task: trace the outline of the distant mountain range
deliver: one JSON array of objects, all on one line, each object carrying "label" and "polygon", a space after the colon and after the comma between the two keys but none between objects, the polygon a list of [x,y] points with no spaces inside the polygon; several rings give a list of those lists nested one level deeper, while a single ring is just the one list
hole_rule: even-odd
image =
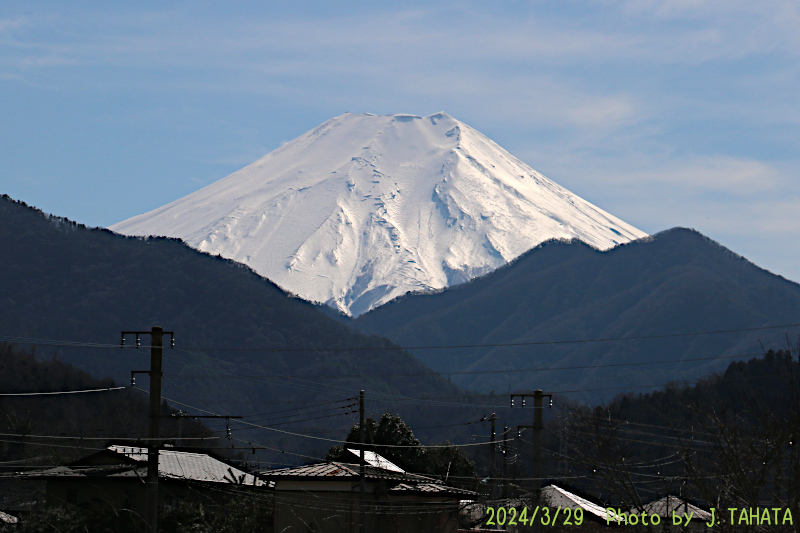
[{"label": "distant mountain range", "polygon": [[[497,394],[540,388],[593,400],[608,398],[619,392],[640,391],[675,380],[691,380],[724,368],[733,358],[745,359],[796,340],[800,327],[754,329],[800,323],[800,285],[761,269],[695,231],[677,228],[602,252],[580,241],[548,241],[488,275],[434,294],[410,294],[354,319],[327,316],[321,308],[291,296],[239,263],[200,253],[173,239],[126,237],[47,215],[5,197],[0,202],[0,239],[7,259],[0,264],[0,331],[5,335],[112,343],[122,329],[144,329],[156,324],[177,331],[179,351],[168,352],[171,371],[208,405],[246,405],[250,402],[297,401],[351,394],[363,387],[379,397],[464,395],[456,386]],[[57,347],[63,354],[99,376],[109,375],[120,381],[147,361],[131,350]],[[396,351],[388,340],[365,335],[379,335],[409,349]],[[445,373],[455,383],[429,373],[429,368]],[[258,407],[242,407],[245,415]]]},{"label": "distant mountain range", "polygon": [[330,120],[239,171],[168,205],[111,226],[112,230],[129,235],[159,235],[180,238],[192,247],[244,263],[285,289],[308,300],[332,306],[354,317],[410,291],[439,290],[487,273],[549,239],[577,239],[603,250],[647,235],[580,198],[532,169],[471,127],[441,112],[430,116],[346,114]]},{"label": "distant mountain range", "polygon": [[[463,392],[384,339],[360,333],[326,315],[318,307],[290,295],[239,263],[201,253],[174,239],[125,237],[104,229],[92,229],[58,217],[48,215],[2,195],[0,199],[0,241],[3,255],[0,264],[0,342],[23,338],[25,348],[33,339],[41,356],[55,356],[75,364],[99,377],[111,376],[119,384],[128,385],[131,371],[149,369],[149,349],[119,349],[121,330],[147,330],[156,325],[175,332],[175,349],[164,348],[164,396],[219,414],[250,415],[285,410],[296,413],[311,404],[355,397],[366,388],[370,415],[400,397],[463,396]],[[351,426],[354,415],[349,410],[347,415],[311,422],[314,427]],[[148,389],[148,377],[139,374],[136,385]],[[291,417],[282,416],[283,429],[292,429]],[[274,444],[283,436],[267,432]],[[448,416],[446,410],[426,417]],[[142,336],[142,345],[149,346],[149,337]],[[298,443],[310,450],[309,440]],[[261,416],[262,423],[269,423],[270,416]],[[259,434],[245,431],[250,439]]]},{"label": "distant mountain range", "polygon": [[[693,230],[677,228],[606,251],[598,251],[581,242],[545,242],[509,265],[468,283],[433,294],[408,295],[352,320],[354,325],[365,332],[385,336],[403,346],[491,345],[487,347],[410,350],[418,359],[438,371],[452,374],[453,382],[470,389],[499,392],[537,388],[571,392],[571,396],[600,399],[625,391],[647,391],[643,386],[664,384],[671,380],[694,380],[709,372],[723,370],[732,359],[761,354],[762,345],[778,349],[798,340],[799,327],[742,331],[728,331],[800,323],[800,285],[762,269]],[[723,331],[727,333],[691,335],[700,332]]]}]

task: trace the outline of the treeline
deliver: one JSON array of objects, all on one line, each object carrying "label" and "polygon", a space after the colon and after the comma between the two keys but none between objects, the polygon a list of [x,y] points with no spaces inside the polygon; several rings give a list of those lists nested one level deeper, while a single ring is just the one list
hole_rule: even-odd
[{"label": "treeline", "polygon": [[[398,416],[385,412],[378,420],[367,418],[364,424],[364,451],[372,451],[389,460],[407,472],[430,476],[453,486],[465,488],[469,490],[479,490],[477,473],[475,463],[465,456],[460,449],[446,442],[434,447],[423,447],[421,442],[415,437],[411,428]],[[348,449],[360,449],[360,424],[356,424],[351,429],[346,439],[347,444],[334,446],[329,449],[325,460],[356,463],[358,459]]]},{"label": "treeline", "polygon": [[[366,383],[376,392],[418,393],[435,387],[440,393],[456,394],[459,390],[384,338],[360,334],[319,310],[317,306],[289,294],[240,263],[196,251],[177,239],[126,237],[101,228],[89,228],[66,219],[50,216],[6,196],[0,196],[0,234],[6,259],[0,265],[0,288],[3,294],[0,330],[8,335],[75,340],[115,345],[122,330],[148,330],[155,324],[175,332],[181,358],[201,360],[208,355],[218,360],[216,372],[227,363],[251,366],[255,374],[310,376],[329,381],[332,375],[346,375],[333,382],[338,387],[349,387],[356,392]],[[130,369],[124,356],[109,350],[58,348],[67,358],[96,375],[126,376]],[[285,401],[299,395],[307,399],[310,391],[286,387],[279,378],[273,387],[257,387],[257,394]],[[230,384],[221,391],[219,382],[212,387],[201,387],[200,395],[209,389],[240,397],[243,383]],[[392,373],[430,372],[414,380],[392,377]],[[367,369],[379,368],[381,376],[359,377]]]},{"label": "treeline", "polygon": [[[39,360],[34,351],[22,349],[9,343],[0,342],[0,475],[0,509],[17,509],[37,503],[41,498],[41,483],[19,481],[17,474],[67,463],[100,450],[110,441],[133,442],[148,436],[148,400],[146,394],[129,388],[72,394],[24,395],[29,393],[60,392],[116,388],[116,383],[110,379],[97,379],[70,364],[54,359]],[[175,438],[180,434],[185,439],[192,437],[210,437],[214,434],[199,421],[164,418],[161,432],[167,438]],[[175,410],[163,403],[162,414],[176,414]]]},{"label": "treeline", "polygon": [[800,516],[800,450],[797,445],[800,434],[800,357],[796,348],[790,345],[787,349],[767,352],[760,358],[731,363],[724,372],[703,378],[693,385],[674,384],[653,393],[620,395],[607,405],[592,407],[573,405],[567,408],[560,422],[570,438],[569,454],[574,472],[589,492],[628,508],[639,507],[658,496],[678,495],[708,507],[754,508],[767,506],[791,509],[795,516]]},{"label": "treeline", "polygon": [[[118,382],[128,381],[131,370],[147,370],[149,350],[117,349],[121,330],[148,330],[154,325],[175,332],[175,350],[164,349],[164,396],[194,406],[205,406],[217,413],[246,416],[355,396],[362,388],[367,390],[370,412],[399,411],[407,421],[424,419],[427,426],[446,421],[453,414],[424,412],[414,404],[391,405],[391,397],[459,396],[465,393],[384,338],[362,334],[321,312],[318,307],[287,293],[241,264],[193,250],[177,239],[128,237],[48,215],[3,195],[0,199],[0,235],[4,258],[0,265],[0,335],[87,342],[95,346],[40,346],[49,358],[53,353],[95,376],[110,376]],[[308,441],[255,430],[246,433],[255,442],[268,442],[272,448],[310,455],[325,452]],[[353,420],[341,417],[313,421],[314,429],[335,429],[343,437]],[[262,452],[265,461],[286,462],[289,454]],[[144,347],[150,338],[142,336]]]}]

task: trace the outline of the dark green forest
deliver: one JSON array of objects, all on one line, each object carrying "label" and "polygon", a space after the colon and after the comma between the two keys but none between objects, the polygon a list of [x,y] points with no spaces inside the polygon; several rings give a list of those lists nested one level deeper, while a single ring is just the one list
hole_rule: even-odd
[{"label": "dark green forest", "polygon": [[[259,425],[268,425],[271,412],[351,398],[365,388],[370,416],[389,410],[418,425],[435,426],[458,416],[469,420],[474,413],[458,405],[437,404],[437,409],[424,409],[419,397],[465,398],[466,393],[384,338],[359,333],[310,304],[286,292],[239,263],[201,253],[174,239],[127,237],[55,217],[4,196],[0,200],[0,235],[4,259],[0,264],[0,339],[37,347],[43,358],[57,357],[99,378],[107,376],[122,384],[129,380],[131,370],[147,370],[149,362],[148,338],[142,337],[144,348],[134,350],[131,337],[125,350],[118,348],[121,330],[147,330],[156,325],[175,332],[175,349],[164,349],[164,397],[191,406],[182,408],[187,411],[246,416],[261,415]],[[266,443],[273,449],[324,456],[327,445],[273,431],[239,427],[234,435],[247,442]],[[297,422],[281,418],[278,430],[308,429],[328,438],[343,438],[354,421],[351,414]],[[285,464],[295,456],[281,454],[260,459]],[[449,433],[428,431],[428,438],[441,442]],[[147,376],[139,376],[139,386],[148,389]]]},{"label": "dark green forest", "polygon": [[[477,472],[474,462],[470,461],[459,448],[445,445],[440,447],[423,447],[421,442],[414,436],[413,431],[400,417],[385,412],[378,420],[367,418],[364,424],[364,449],[376,452],[406,471],[430,476],[445,481],[451,485],[473,490],[479,490]],[[348,444],[332,446],[325,459],[334,461],[353,462],[354,456],[347,452],[347,448],[360,450],[360,424],[356,424],[351,429],[346,438]],[[397,445],[406,446],[403,448],[393,448]]]},{"label": "dark green forest", "polygon": [[800,451],[797,444],[800,433],[800,354],[791,343],[786,349],[766,352],[762,357],[730,364],[725,371],[704,377],[692,385],[673,384],[661,390],[645,394],[623,393],[605,406],[565,405],[557,423],[569,440],[570,473],[576,476],[579,486],[610,501],[623,503],[630,509],[667,494],[679,495],[706,507],[735,508],[778,507],[792,509],[795,516],[800,516]]},{"label": "dark green forest", "polygon": [[[434,294],[409,294],[358,317],[351,322],[363,332],[385,336],[403,346],[462,346],[448,350],[411,350],[418,359],[439,372],[454,372],[454,383],[481,392],[530,389],[583,391],[579,397],[591,402],[610,400],[618,391],[613,386],[658,386],[673,380],[688,380],[724,369],[732,358],[745,359],[762,354],[762,347],[777,349],[784,343],[786,331],[798,333],[799,328],[748,329],[800,323],[800,285],[762,269],[692,229],[676,228],[602,252],[580,242],[547,241],[510,263],[482,277]],[[621,363],[660,362],[664,363],[625,366]],[[621,338],[626,340],[601,342],[592,340]],[[690,335],[710,331],[721,332],[713,335]]]},{"label": "dark green forest", "polygon": [[[18,480],[16,473],[66,464],[101,449],[110,442],[132,442],[147,435],[148,421],[148,396],[131,388],[74,394],[14,396],[20,394],[116,388],[116,383],[110,379],[97,379],[67,363],[54,359],[39,360],[35,353],[0,341],[0,458],[0,510],[24,510],[41,499],[41,483]],[[198,421],[165,419],[161,428],[165,436],[176,437],[180,433],[183,438],[214,437],[214,433]],[[177,411],[164,404],[162,414],[172,414]],[[202,441],[209,445],[220,440]],[[182,443],[199,444],[191,439]]]}]

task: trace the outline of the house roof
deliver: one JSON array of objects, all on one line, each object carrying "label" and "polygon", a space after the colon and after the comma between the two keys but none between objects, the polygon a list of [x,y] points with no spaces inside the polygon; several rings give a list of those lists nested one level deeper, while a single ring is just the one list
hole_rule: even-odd
[{"label": "house roof", "polygon": [[[546,502],[549,507],[569,508],[574,510],[579,508],[601,519],[606,520],[607,509],[597,504],[591,502],[564,489],[555,485],[550,485],[541,489],[542,499]],[[609,517],[609,521],[615,521],[614,514],[612,511]]]},{"label": "house roof", "polygon": [[[374,451],[364,450],[364,461],[365,463],[374,467],[397,472],[404,473],[405,471],[390,461]],[[356,449],[348,448],[346,450],[359,459],[360,464],[360,450]]]},{"label": "house roof", "polygon": [[[327,461],[313,464],[274,470],[263,471],[258,473],[260,477],[272,479],[321,478],[359,478],[359,465],[355,464],[332,461]],[[370,479],[377,479],[419,482],[434,482],[434,479],[423,476],[379,468],[368,465],[365,468],[365,478]]]},{"label": "house roof", "polygon": [[[475,496],[475,492],[449,486],[429,477],[370,466],[365,466],[365,478],[369,480],[380,480],[398,483],[389,489],[389,492],[411,492],[444,495]],[[324,462],[282,469],[258,472],[259,477],[271,481],[304,479],[325,480],[356,480],[359,476],[359,465],[332,461]]]},{"label": "house roof", "polygon": [[[649,514],[656,514],[663,518],[671,517],[673,510],[677,514],[682,516],[685,513],[692,513],[692,518],[708,522],[712,517],[711,513],[689,503],[678,497],[668,495],[659,499],[644,505],[644,511]],[[638,514],[639,511],[634,509],[630,512]]]},{"label": "house roof", "polygon": [[[230,483],[264,487],[265,482],[248,473],[227,464],[206,454],[166,449],[160,449],[159,454],[159,478],[196,481],[212,483]],[[110,445],[103,451],[83,459],[73,464],[30,473],[26,477],[52,478],[102,476],[111,477],[146,477],[147,448],[131,446]],[[118,464],[86,464],[91,460],[101,456],[120,459]]]},{"label": "house roof", "polygon": [[447,493],[457,493],[460,495],[475,495],[476,493],[452,487],[439,483],[417,483],[415,484],[401,483],[390,489],[389,492],[417,492],[434,494]]}]

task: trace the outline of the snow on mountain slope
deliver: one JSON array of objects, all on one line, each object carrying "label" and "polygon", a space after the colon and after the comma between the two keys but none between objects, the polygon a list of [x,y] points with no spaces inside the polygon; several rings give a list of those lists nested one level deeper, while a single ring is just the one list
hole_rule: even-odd
[{"label": "snow on mountain slope", "polygon": [[160,208],[111,226],[111,230],[130,235],[161,235],[180,238],[197,249],[240,261],[289,291],[309,300],[326,303],[355,316],[410,291],[440,289],[492,271],[549,238],[579,239],[601,250],[647,235],[581,199],[518,160],[482,134],[442,112],[431,116],[346,114],[330,120],[244,168],[196,192]]}]

